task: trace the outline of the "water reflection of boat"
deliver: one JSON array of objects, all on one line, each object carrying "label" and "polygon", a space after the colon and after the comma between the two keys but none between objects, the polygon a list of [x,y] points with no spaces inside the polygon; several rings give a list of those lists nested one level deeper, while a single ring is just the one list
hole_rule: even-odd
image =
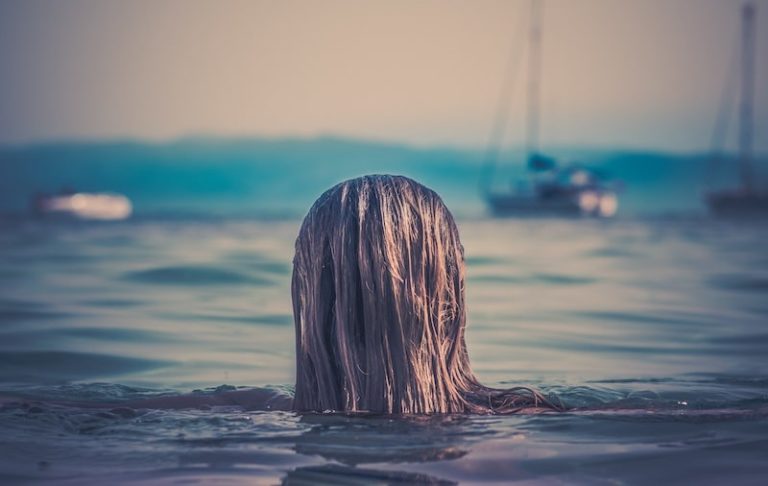
[{"label": "water reflection of boat", "polygon": [[[706,195],[705,200],[711,213],[717,216],[738,217],[768,217],[768,191],[756,185],[753,166],[753,135],[755,60],[755,6],[748,1],[742,8],[741,31],[741,73],[739,127],[739,159],[741,183],[739,187],[711,192]],[[714,144],[724,139],[728,111],[728,106],[723,104],[713,138]],[[715,147],[715,153],[720,153],[719,147]]]},{"label": "water reflection of boat", "polygon": [[73,192],[69,191],[54,195],[41,195],[36,197],[33,204],[34,211],[39,214],[72,217],[80,219],[99,220],[122,220],[128,218],[132,212],[132,204],[128,198],[119,194]]},{"label": "water reflection of boat", "polygon": [[507,118],[507,108],[512,91],[510,85],[513,76],[510,70],[504,84],[488,152],[488,173],[483,185],[483,195],[494,216],[588,216],[609,217],[614,215],[618,207],[617,192],[605,176],[598,171],[579,165],[560,167],[553,158],[542,155],[538,150],[539,112],[539,78],[541,61],[540,6],[538,0],[532,0],[529,38],[528,44],[527,137],[527,158],[528,180],[496,192],[491,188]]}]

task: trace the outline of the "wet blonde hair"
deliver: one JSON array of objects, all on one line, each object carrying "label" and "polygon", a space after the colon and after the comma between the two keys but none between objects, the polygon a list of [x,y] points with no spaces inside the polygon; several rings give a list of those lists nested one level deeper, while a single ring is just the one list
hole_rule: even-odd
[{"label": "wet blonde hair", "polygon": [[398,414],[513,412],[529,407],[554,407],[536,391],[524,387],[502,390],[482,386],[472,372],[465,342],[464,263],[463,251],[455,221],[437,193],[404,176],[372,175],[346,181],[328,190],[316,201],[305,218],[297,238],[292,280],[292,292],[296,337],[296,377],[294,409],[300,411],[362,411]]}]

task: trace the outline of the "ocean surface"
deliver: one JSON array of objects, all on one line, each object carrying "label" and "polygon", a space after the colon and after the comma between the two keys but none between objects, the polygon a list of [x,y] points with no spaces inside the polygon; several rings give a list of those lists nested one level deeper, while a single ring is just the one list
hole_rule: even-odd
[{"label": "ocean surface", "polygon": [[[289,287],[292,251],[300,220],[206,219],[136,219],[114,225],[17,219],[0,221],[0,395],[19,399],[0,406],[0,483],[111,484],[117,482],[251,484],[673,484],[767,484],[768,476],[768,225],[727,223],[705,219],[529,220],[462,219],[458,222],[467,256],[468,344],[475,372],[487,385],[536,387],[572,408],[566,413],[511,416],[443,416],[403,418],[376,416],[310,415],[220,407],[177,411],[121,407],[119,403],[142,398],[244,386],[289,390],[294,378],[293,333]],[[115,403],[102,409],[68,404],[73,401]]]}]

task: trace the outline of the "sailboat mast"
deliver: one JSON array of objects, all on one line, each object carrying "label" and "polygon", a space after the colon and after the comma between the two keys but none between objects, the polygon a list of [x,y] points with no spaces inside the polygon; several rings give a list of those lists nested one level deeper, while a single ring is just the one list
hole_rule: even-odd
[{"label": "sailboat mast", "polygon": [[742,12],[742,45],[741,60],[742,68],[740,114],[739,148],[740,168],[743,189],[747,192],[753,191],[752,172],[753,130],[753,116],[755,45],[755,7],[752,3],[748,2],[743,5]]},{"label": "sailboat mast", "polygon": [[528,160],[538,152],[539,136],[539,101],[541,61],[541,2],[538,0],[531,0],[531,16],[529,38],[528,94],[527,99],[527,150]]}]

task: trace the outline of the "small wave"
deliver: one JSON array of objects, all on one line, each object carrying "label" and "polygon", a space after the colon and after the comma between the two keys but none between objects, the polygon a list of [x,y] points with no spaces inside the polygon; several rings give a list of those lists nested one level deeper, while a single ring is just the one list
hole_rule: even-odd
[{"label": "small wave", "polygon": [[594,283],[597,279],[589,277],[581,276],[558,274],[546,274],[542,273],[524,276],[495,274],[477,275],[470,275],[467,280],[488,283],[520,284],[521,285],[535,284],[554,285],[582,285]]},{"label": "small wave", "polygon": [[583,416],[594,418],[625,422],[630,421],[644,423],[692,423],[696,424],[751,421],[760,421],[768,419],[768,405],[760,408],[729,408],[707,409],[698,410],[681,408],[653,409],[632,407],[578,410],[573,413]]},{"label": "small wave", "polygon": [[274,314],[252,315],[220,315],[192,313],[174,313],[164,312],[155,314],[164,319],[171,319],[183,321],[223,322],[250,324],[259,324],[273,326],[287,326],[293,324],[293,317],[289,314]]},{"label": "small wave", "polygon": [[768,291],[768,278],[760,277],[754,277],[739,275],[717,275],[709,279],[709,282],[713,287],[726,290],[745,291],[756,291],[763,292]]},{"label": "small wave", "polygon": [[714,383],[726,385],[733,385],[742,386],[742,385],[768,388],[768,377],[761,375],[745,375],[735,374],[713,373],[691,373],[688,375],[695,378],[699,378],[698,383]]},{"label": "small wave", "polygon": [[474,275],[470,272],[467,280],[471,282],[498,284],[521,284],[526,283],[526,278],[520,276],[495,274],[487,275]]},{"label": "small wave", "polygon": [[625,322],[643,324],[661,324],[665,325],[672,324],[676,326],[686,326],[694,328],[699,328],[706,323],[706,316],[699,316],[695,315],[685,316],[675,315],[668,312],[660,315],[647,311],[628,312],[612,311],[576,311],[571,314],[590,319],[595,319],[603,321]]},{"label": "small wave", "polygon": [[33,254],[26,255],[20,254],[14,256],[15,262],[27,264],[66,264],[82,265],[96,260],[94,256],[81,253],[64,252],[60,253],[50,253],[40,252]]},{"label": "small wave", "polygon": [[154,369],[171,365],[171,361],[143,359],[102,354],[62,351],[5,351],[0,353],[0,380],[7,382],[28,382],[38,383],[53,382],[65,380],[79,380],[104,376],[111,376]]},{"label": "small wave", "polygon": [[[569,410],[590,411],[644,411],[650,413],[665,411],[683,412],[711,410],[715,415],[718,410],[739,410],[768,412],[768,396],[757,386],[746,388],[742,382],[735,387],[711,379],[682,381],[669,378],[647,379],[637,379],[592,380],[590,385],[541,387],[553,399],[561,401]],[[599,386],[600,382],[611,385],[626,385],[623,387],[613,387]]]},{"label": "small wave", "polygon": [[274,259],[257,252],[247,252],[241,251],[231,253],[225,257],[225,261],[236,264],[240,267],[248,268],[257,272],[278,275],[288,275],[291,270],[291,265],[286,261]]},{"label": "small wave", "polygon": [[285,258],[274,258],[261,252],[243,251],[236,251],[224,255],[223,261],[229,263],[234,263],[240,268],[246,268],[255,272],[276,275],[290,275],[291,271],[291,266]]},{"label": "small wave", "polygon": [[71,316],[71,314],[46,308],[45,304],[37,302],[6,299],[0,299],[0,323],[20,321],[57,319]]},{"label": "small wave", "polygon": [[115,308],[121,308],[136,307],[142,305],[142,301],[138,300],[115,298],[106,298],[102,299],[89,299],[80,301],[81,304],[94,307]]},{"label": "small wave", "polygon": [[466,264],[471,267],[490,266],[505,265],[513,262],[513,260],[509,258],[488,256],[473,255],[475,256],[468,256],[464,259]]},{"label": "small wave", "polygon": [[257,324],[275,326],[285,326],[292,325],[294,321],[292,315],[286,314],[264,314],[266,315],[242,316],[225,316],[203,315],[197,315],[193,317],[196,319],[203,320],[232,322],[248,324]]},{"label": "small wave", "polygon": [[[50,349],[49,346],[61,347],[63,342],[70,346],[76,341],[86,340],[142,343],[151,342],[178,342],[178,338],[174,338],[165,333],[138,329],[87,327],[59,329],[55,328],[33,329],[14,331],[5,331],[0,334],[3,348],[20,349]],[[84,344],[79,342],[80,346]]]},{"label": "small wave", "polygon": [[639,253],[621,246],[614,247],[607,247],[599,248],[585,252],[583,256],[602,258],[632,258],[637,257]]},{"label": "small wave", "polygon": [[64,336],[91,339],[120,341],[146,343],[151,342],[165,342],[178,341],[178,337],[175,337],[163,332],[138,329],[114,328],[85,327],[79,328],[71,328],[52,332]]},{"label": "small wave", "polygon": [[147,388],[111,383],[95,382],[93,383],[76,383],[53,385],[3,384],[1,392],[34,400],[61,401],[72,401],[117,402],[121,401],[155,397],[160,395],[179,394],[177,390]]},{"label": "small wave", "polygon": [[534,275],[533,280],[545,284],[568,285],[580,285],[593,283],[597,281],[597,279],[589,277],[581,276],[558,274],[544,274],[543,273]]},{"label": "small wave", "polygon": [[221,285],[244,284],[268,285],[274,283],[270,280],[224,269],[201,266],[170,266],[130,272],[123,275],[126,280],[143,283],[170,285]]}]

